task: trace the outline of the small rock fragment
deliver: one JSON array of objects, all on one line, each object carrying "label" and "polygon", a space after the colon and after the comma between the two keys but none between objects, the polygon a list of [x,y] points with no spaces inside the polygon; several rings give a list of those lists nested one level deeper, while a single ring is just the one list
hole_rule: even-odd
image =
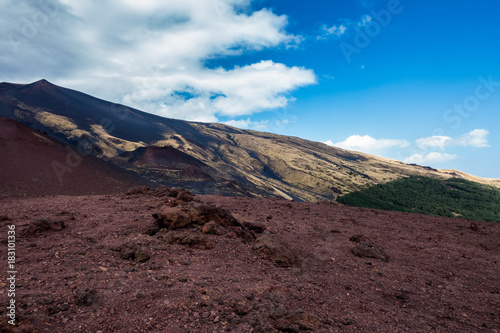
[{"label": "small rock fragment", "polygon": [[76,305],[81,306],[89,306],[91,305],[97,300],[98,296],[96,291],[95,290],[86,288],[86,289],[78,291],[75,296],[74,298],[75,302]]},{"label": "small rock fragment", "polygon": [[350,250],[355,255],[361,258],[367,258],[378,259],[387,262],[389,257],[380,249],[376,247],[368,237],[361,235],[355,235],[350,237],[350,241],[357,243],[359,244]]},{"label": "small rock fragment", "polygon": [[202,232],[202,233],[206,234],[223,235],[226,233],[226,230],[221,226],[213,221],[211,221],[203,225]]},{"label": "small rock fragment", "polygon": [[59,220],[54,221],[46,219],[36,219],[38,220],[33,220],[22,232],[23,235],[27,236],[32,235],[39,234],[43,232],[51,230],[52,231],[60,231],[64,229],[66,227],[63,221]]},{"label": "small rock fragment", "polygon": [[289,246],[281,241],[274,235],[268,232],[264,232],[263,234],[256,239],[253,249],[254,253],[259,257],[269,260],[274,263],[281,267],[290,267],[297,262],[297,256],[294,250]]}]

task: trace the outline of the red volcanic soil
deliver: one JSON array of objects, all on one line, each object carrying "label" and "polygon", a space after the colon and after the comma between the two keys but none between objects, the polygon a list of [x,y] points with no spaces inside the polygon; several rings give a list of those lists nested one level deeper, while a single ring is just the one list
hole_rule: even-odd
[{"label": "red volcanic soil", "polygon": [[120,193],[133,186],[144,184],[145,180],[122,170],[91,156],[84,157],[75,150],[47,136],[13,120],[0,117],[0,196],[48,195],[52,194],[75,195],[102,194]]},{"label": "red volcanic soil", "polygon": [[[231,198],[219,196],[193,196],[183,191],[142,189],[131,191],[126,195],[70,197],[0,198],[0,224],[3,247],[7,248],[6,232],[9,225],[16,225],[16,313],[19,332],[405,332],[498,332],[500,328],[500,224],[348,207],[324,203],[299,203],[276,199]],[[2,279],[0,316],[6,332],[7,281]],[[8,263],[4,249],[1,263]]]}]

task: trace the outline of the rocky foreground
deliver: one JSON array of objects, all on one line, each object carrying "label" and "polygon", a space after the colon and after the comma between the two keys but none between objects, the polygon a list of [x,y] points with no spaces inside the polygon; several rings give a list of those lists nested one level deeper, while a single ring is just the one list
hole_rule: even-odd
[{"label": "rocky foreground", "polygon": [[7,267],[7,232],[12,224],[16,226],[16,328],[7,323],[9,283],[4,277],[0,283],[2,302],[0,332],[370,332],[500,332],[500,224],[347,207],[326,203],[300,203],[277,199],[230,198],[219,196],[195,196],[183,190],[136,188],[123,195],[74,197],[0,198],[0,226],[2,230],[2,266]]}]

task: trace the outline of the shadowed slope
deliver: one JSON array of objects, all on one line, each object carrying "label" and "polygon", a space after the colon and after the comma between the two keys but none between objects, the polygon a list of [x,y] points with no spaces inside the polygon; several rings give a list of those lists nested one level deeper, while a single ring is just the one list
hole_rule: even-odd
[{"label": "shadowed slope", "polygon": [[102,161],[92,156],[82,157],[73,149],[47,136],[13,120],[0,117],[0,196],[15,196],[59,194],[70,195],[107,194],[122,192],[131,187],[148,183],[145,179]]}]

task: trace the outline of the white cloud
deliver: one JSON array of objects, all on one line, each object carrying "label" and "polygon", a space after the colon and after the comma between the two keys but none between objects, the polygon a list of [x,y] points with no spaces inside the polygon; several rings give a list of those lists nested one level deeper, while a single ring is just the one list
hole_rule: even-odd
[{"label": "white cloud", "polygon": [[363,15],[360,20],[357,24],[360,28],[361,27],[366,26],[368,23],[372,21],[372,17],[369,15]]},{"label": "white cloud", "polygon": [[334,144],[332,140],[326,140],[328,141],[324,141],[323,143],[330,146],[334,146]]},{"label": "white cloud", "polygon": [[431,148],[438,148],[443,149],[447,146],[451,145],[453,141],[454,140],[450,137],[444,136],[431,136],[433,137],[421,138],[417,140],[416,139],[416,143],[419,148],[423,150]]},{"label": "white cloud", "polygon": [[338,37],[342,36],[346,31],[347,29],[347,27],[342,24],[338,25],[335,25],[329,28],[325,25],[322,27],[323,31],[323,33],[321,37],[317,37],[320,39],[330,35],[334,35]]},{"label": "white cloud", "polygon": [[[292,45],[300,41],[300,37],[286,33],[287,17],[278,15],[267,9],[252,12],[249,0],[195,0],[173,1],[149,0],[142,1],[126,0],[118,3],[107,0],[78,1],[74,0],[48,0],[40,2],[28,2],[0,0],[2,7],[0,26],[0,46],[3,52],[0,58],[0,70],[5,80],[30,82],[43,78],[107,99],[128,104],[134,107],[166,116],[192,120],[216,121],[218,115],[239,116],[286,106],[290,99],[289,94],[296,89],[316,82],[314,71],[299,67],[291,67],[268,60],[233,68],[209,68],[204,64],[209,60],[285,45]],[[48,3],[50,11],[39,3]]]},{"label": "white cloud", "polygon": [[258,121],[251,121],[248,117],[245,121],[245,119],[237,120],[231,120],[224,122],[224,124],[235,127],[243,129],[247,129],[262,130],[268,128],[268,124],[269,122],[268,120]]},{"label": "white cloud", "polygon": [[396,147],[401,148],[407,148],[410,144],[406,140],[384,139],[376,139],[368,135],[362,136],[358,135],[354,135],[341,142],[334,143],[330,140],[324,142],[325,144],[338,147],[344,149],[358,151],[366,153],[375,154],[380,153],[387,149]]},{"label": "white cloud", "polygon": [[489,135],[489,131],[482,129],[476,129],[457,138],[453,138],[446,136],[435,136],[417,139],[416,143],[419,148],[423,150],[428,149],[438,148],[443,150],[447,147],[459,146],[466,147],[474,147],[476,148],[489,147],[487,136]]},{"label": "white cloud", "polygon": [[453,160],[457,158],[457,155],[453,154],[449,154],[436,152],[430,152],[432,153],[422,155],[420,154],[415,154],[403,160],[406,163],[412,163],[421,165],[428,164],[441,163]]},{"label": "white cloud", "polygon": [[360,27],[364,27],[370,22],[374,19],[369,15],[365,14],[366,15],[362,15],[359,21],[353,21],[349,19],[344,19],[340,20],[344,23],[334,25],[330,27],[326,25],[322,25],[320,35],[316,38],[320,40],[325,39],[332,36],[332,35],[337,38],[343,36],[350,29],[354,31]]},{"label": "white cloud", "polygon": [[490,132],[484,129],[476,129],[472,131],[460,137],[456,140],[457,145],[464,146],[464,147],[469,146],[479,148],[486,147],[490,147],[487,138]]}]

